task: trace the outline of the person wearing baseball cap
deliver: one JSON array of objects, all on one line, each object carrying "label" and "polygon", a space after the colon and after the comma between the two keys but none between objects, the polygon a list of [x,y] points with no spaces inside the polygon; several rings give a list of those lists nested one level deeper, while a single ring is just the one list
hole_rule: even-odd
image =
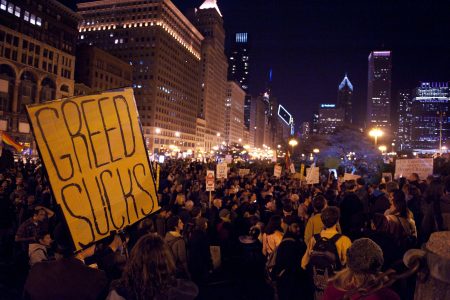
[{"label": "person wearing baseball cap", "polygon": [[383,288],[369,295],[361,295],[356,289],[366,288],[371,284],[380,271],[384,261],[382,249],[373,241],[367,238],[363,238],[355,240],[347,252],[347,264],[346,268],[336,274],[330,281],[330,283],[324,293],[322,300],[335,300],[344,299],[344,296],[350,296],[346,299],[356,300],[358,299],[373,300],[400,300],[400,298],[395,292],[388,288]]}]

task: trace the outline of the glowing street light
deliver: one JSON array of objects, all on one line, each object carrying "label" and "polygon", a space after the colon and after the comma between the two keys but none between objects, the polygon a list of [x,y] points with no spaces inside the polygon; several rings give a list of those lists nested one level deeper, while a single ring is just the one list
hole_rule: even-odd
[{"label": "glowing street light", "polygon": [[379,136],[380,138],[383,134],[383,131],[377,128],[375,128],[369,131],[369,136],[373,137],[374,139],[375,145],[377,145],[377,141]]},{"label": "glowing street light", "polygon": [[387,148],[385,145],[381,145],[377,148],[383,153],[386,152]]},{"label": "glowing street light", "polygon": [[316,149],[313,149],[313,153],[317,154],[321,152],[320,151],[318,148],[314,148]]},{"label": "glowing street light", "polygon": [[219,137],[222,135],[219,133],[217,133],[216,136]]},{"label": "glowing street light", "polygon": [[160,134],[161,133],[161,129],[159,128],[155,128],[155,132],[156,134]]},{"label": "glowing street light", "polygon": [[298,145],[298,144],[297,140],[293,139],[292,139],[290,140],[289,141],[289,145],[292,147],[294,147]]},{"label": "glowing street light", "polygon": [[176,131],[175,133],[175,137],[180,137],[180,132]]}]

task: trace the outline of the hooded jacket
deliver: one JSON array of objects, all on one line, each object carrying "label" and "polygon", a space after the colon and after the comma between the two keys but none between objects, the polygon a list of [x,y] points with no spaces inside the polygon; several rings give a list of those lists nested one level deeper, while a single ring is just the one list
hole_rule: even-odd
[{"label": "hooded jacket", "polygon": [[38,243],[34,243],[29,245],[29,250],[28,255],[29,253],[29,262],[31,268],[34,264],[35,264],[42,261],[47,261],[49,260],[47,252],[47,247]]}]

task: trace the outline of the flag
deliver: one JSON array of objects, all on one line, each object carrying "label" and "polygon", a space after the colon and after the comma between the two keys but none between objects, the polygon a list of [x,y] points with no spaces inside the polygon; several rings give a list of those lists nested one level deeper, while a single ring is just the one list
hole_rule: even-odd
[{"label": "flag", "polygon": [[12,147],[18,152],[22,152],[23,148],[24,148],[21,144],[17,142],[10,136],[5,132],[1,132],[2,138],[3,143],[8,145]]},{"label": "flag", "polygon": [[290,164],[290,156],[289,151],[286,151],[285,160],[285,168],[289,170],[290,166],[291,162]]}]

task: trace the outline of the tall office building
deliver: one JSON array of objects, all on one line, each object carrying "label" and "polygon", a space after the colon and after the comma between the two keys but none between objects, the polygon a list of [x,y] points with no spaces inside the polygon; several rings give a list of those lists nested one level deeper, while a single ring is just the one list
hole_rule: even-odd
[{"label": "tall office building", "polygon": [[319,112],[317,111],[313,111],[311,123],[311,129],[310,131],[311,135],[319,134]]},{"label": "tall office building", "polygon": [[417,151],[428,152],[434,152],[444,145],[448,147],[448,143],[450,136],[450,91],[448,82],[423,82],[415,90],[414,97],[412,103],[412,121],[411,140],[412,148]]},{"label": "tall office building", "polygon": [[385,134],[390,134],[390,125],[391,97],[391,51],[374,51],[370,53],[368,60],[368,87],[367,112],[366,127],[370,129],[371,128],[378,127],[385,130]]},{"label": "tall office building", "polygon": [[337,106],[342,109],[344,110],[345,117],[344,118],[344,122],[347,124],[352,124],[352,102],[353,86],[346,74],[344,78],[340,84],[338,88],[338,93]]},{"label": "tall office building", "polygon": [[306,141],[309,140],[310,132],[310,122],[302,122],[301,126],[300,127],[300,137],[302,141]]},{"label": "tall office building", "polygon": [[400,90],[398,93],[398,124],[396,141],[397,149],[401,150],[405,150],[410,149],[411,145],[411,140],[412,118],[412,99],[411,94],[409,90]]},{"label": "tall office building", "polygon": [[79,23],[79,38],[81,42],[99,47],[127,62],[133,66],[133,83],[135,97],[141,120],[148,149],[154,152],[170,150],[185,151],[204,146],[202,141],[196,139],[197,104],[200,99],[201,43],[204,37],[194,26],[175,6],[170,0],[140,1],[118,0],[102,0],[78,4],[78,11],[83,20]]},{"label": "tall office building", "polygon": [[345,115],[345,109],[339,108],[334,104],[321,104],[319,110],[319,127],[318,132],[323,135],[327,135],[335,133],[337,128],[341,127],[344,123]]},{"label": "tall office building", "polygon": [[234,38],[231,43],[230,50],[228,56],[228,80],[236,81],[242,88],[246,93],[249,93],[249,72],[250,68],[249,45],[249,37],[248,33],[244,32],[238,32],[240,33],[235,33]]},{"label": "tall office building", "polygon": [[244,110],[245,92],[240,86],[240,85],[233,81],[228,81],[227,88],[227,94],[225,108],[225,140],[227,144],[242,144],[244,137]]},{"label": "tall office building", "polygon": [[217,136],[224,136],[225,112],[225,100],[227,85],[227,73],[228,65],[226,56],[224,52],[225,33],[222,16],[215,0],[206,0],[195,12],[192,22],[205,37],[202,44],[201,51],[202,69],[201,78],[202,92],[200,104],[198,110],[199,117],[204,118],[206,122],[206,130],[205,139],[213,139]]},{"label": "tall office building", "polygon": [[69,96],[73,94],[74,86],[75,51],[78,17],[74,12],[57,1],[51,0],[22,1],[18,0],[1,0],[0,5],[0,131],[8,132],[13,138],[20,142],[30,143],[34,140],[31,135],[25,108],[26,105]]}]

